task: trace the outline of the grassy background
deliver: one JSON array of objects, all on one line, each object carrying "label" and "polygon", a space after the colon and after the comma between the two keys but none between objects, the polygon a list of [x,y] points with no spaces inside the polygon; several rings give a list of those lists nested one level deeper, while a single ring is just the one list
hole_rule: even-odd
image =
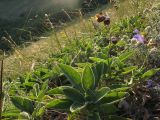
[{"label": "grassy background", "polygon": [[[74,38],[80,38],[84,36],[84,34],[87,34],[92,35],[93,31],[95,31],[95,30],[92,24],[91,17],[87,17],[85,18],[81,18],[70,26],[66,27],[62,30],[56,33],[56,37],[54,32],[49,35],[48,37],[44,37],[40,39],[40,40],[36,42],[32,42],[30,46],[26,47],[25,45],[23,48],[15,47],[15,53],[6,58],[5,57],[4,66],[4,70],[5,76],[12,76],[26,72],[31,70],[32,66],[37,66],[35,65],[41,64],[47,60],[49,55],[54,52],[58,51],[63,47],[70,41],[67,40],[74,40]],[[111,8],[107,6],[105,6],[103,11],[108,13],[109,14],[111,18],[111,22],[113,23],[122,18],[132,16],[133,14],[137,14],[136,12],[138,8],[129,2],[128,0],[125,1],[121,0],[124,2],[121,2],[120,7],[117,11],[115,8]],[[89,16],[93,16],[98,12],[102,10],[102,9],[92,12],[93,13]],[[149,5],[145,3],[146,4],[142,6],[145,7]],[[142,0],[141,2],[146,2],[146,0]]]},{"label": "grassy background", "polygon": [[[21,45],[27,42],[31,42],[39,40],[39,36],[43,36],[43,34],[51,30],[44,25],[45,17],[44,15],[47,13],[56,30],[63,29],[60,27],[64,26],[64,23],[69,22],[73,22],[73,18],[74,19],[80,16],[79,10],[83,11],[83,14],[95,9],[101,4],[102,5],[103,1],[107,1],[105,0],[101,0],[101,2],[97,2],[100,0],[95,0],[91,3],[89,2],[85,3],[84,1],[88,1],[86,0],[35,0],[11,0],[13,1],[7,0],[4,0],[0,1],[0,15],[1,13],[0,20],[0,38],[8,36],[4,31],[6,31],[11,36],[13,41],[18,45]],[[7,51],[12,49],[10,43],[3,40],[1,40],[0,43],[0,49]],[[96,3],[94,2],[97,1]]]},{"label": "grassy background", "polygon": [[1,7],[0,12],[1,16],[0,17],[2,19],[6,19],[11,21],[12,19],[12,21],[23,18],[25,14],[29,13],[30,11],[34,13],[43,12],[44,12],[49,9],[54,10],[52,11],[56,12],[60,11],[63,8],[71,8],[78,7],[77,4],[77,2],[73,2],[78,0],[58,0],[58,2],[55,0],[1,0],[0,3],[0,9]]}]

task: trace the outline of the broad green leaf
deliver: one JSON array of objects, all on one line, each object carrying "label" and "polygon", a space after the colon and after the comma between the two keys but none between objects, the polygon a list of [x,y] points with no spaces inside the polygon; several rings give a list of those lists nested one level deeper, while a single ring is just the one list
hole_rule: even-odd
[{"label": "broad green leaf", "polygon": [[87,65],[92,63],[85,62],[87,63],[74,63],[80,68],[85,68],[86,64]]},{"label": "broad green leaf", "polygon": [[30,114],[32,114],[34,110],[34,108],[33,101],[27,98],[21,97],[11,97],[11,100],[14,105],[19,109],[22,111],[24,111]]},{"label": "broad green leaf", "polygon": [[85,90],[90,90],[94,88],[95,84],[95,78],[94,74],[92,70],[89,66],[86,66],[83,72],[82,81],[82,85]]},{"label": "broad green leaf", "polygon": [[57,94],[63,95],[64,93],[64,91],[63,90],[69,87],[67,86],[59,86],[61,87],[57,87],[52,89],[47,92],[47,94],[54,95],[59,95]]},{"label": "broad green leaf", "polygon": [[87,92],[86,90],[85,99],[85,100],[89,102],[93,102],[97,100],[96,96],[96,92],[92,90],[88,90]]},{"label": "broad green leaf", "polygon": [[27,87],[33,88],[32,87],[34,86],[35,82],[25,82],[23,85]]},{"label": "broad green leaf", "polygon": [[106,87],[103,87],[97,91],[96,94],[96,96],[97,100],[96,98],[97,102],[103,98],[105,95],[106,97],[106,94],[110,92],[110,88]]},{"label": "broad green leaf", "polygon": [[54,67],[52,70],[46,71],[48,72],[44,75],[42,75],[44,76],[40,78],[43,80],[47,80],[45,79],[54,78],[52,77],[56,76],[61,73],[59,69],[61,69],[59,67],[55,66]]},{"label": "broad green leaf", "polygon": [[109,104],[118,102],[124,98],[125,96],[126,98],[127,92],[122,92],[112,91],[105,96],[99,101],[98,100],[97,104],[104,104],[108,103]]},{"label": "broad green leaf", "polygon": [[48,80],[44,82],[42,86],[42,88],[39,92],[38,95],[38,99],[36,100],[41,101],[43,97],[44,97],[46,92],[48,89]]},{"label": "broad green leaf", "polygon": [[131,51],[127,52],[129,51],[122,53],[118,58],[121,60],[119,61],[123,61],[123,62],[133,55],[133,52]]},{"label": "broad green leaf", "polygon": [[113,91],[115,91],[119,92],[123,92],[129,89],[130,87],[128,85],[124,84],[114,84],[110,86],[109,86],[113,93]]},{"label": "broad green leaf", "polygon": [[69,110],[70,106],[74,103],[73,102],[67,99],[56,99],[52,101],[47,104],[46,103],[46,108],[49,108],[47,109],[52,108],[60,110]]},{"label": "broad green leaf", "polygon": [[37,97],[40,90],[39,84],[37,82],[33,87],[33,92],[32,90],[33,95]]},{"label": "broad green leaf", "polygon": [[95,87],[97,87],[102,75],[104,75],[107,71],[107,65],[105,63],[101,62],[100,63],[96,63],[96,64],[97,65],[93,66],[93,70],[95,77]]},{"label": "broad green leaf", "polygon": [[68,79],[72,85],[79,88],[79,86],[81,82],[81,78],[79,73],[72,67],[67,65],[61,64],[59,64],[59,68],[60,67],[62,71]]},{"label": "broad green leaf", "polygon": [[101,62],[105,62],[105,60],[100,58],[94,57],[90,57],[91,60],[98,63]]},{"label": "broad green leaf", "polygon": [[7,113],[3,113],[2,116],[2,117],[7,118],[7,117],[11,117],[14,118],[12,117],[17,117],[19,113],[20,112],[14,113],[15,112],[11,112]]},{"label": "broad green leaf", "polygon": [[96,66],[92,66],[92,68],[95,78],[95,84],[94,88],[96,88],[97,87],[100,80],[100,76],[98,70],[97,72]]},{"label": "broad green leaf", "polygon": [[103,59],[94,57],[90,57],[91,60],[97,63],[105,63],[106,65],[110,65],[111,64],[113,59],[111,58]]},{"label": "broad green leaf", "polygon": [[118,111],[118,108],[116,107],[112,104],[103,104],[99,106],[99,110],[108,114],[113,114]]},{"label": "broad green leaf", "polygon": [[18,116],[20,112],[20,110],[19,109],[11,108],[8,110],[6,110],[2,112],[2,116],[5,120],[5,118],[10,118],[14,119],[15,117],[15,120]]},{"label": "broad green leaf", "polygon": [[[42,109],[44,109],[45,112],[45,109],[44,103],[40,102],[37,102],[35,108],[34,107],[34,112],[32,113],[32,117],[42,116],[40,114],[44,115],[43,114],[44,112],[42,113]],[[51,100],[52,100],[52,99],[51,98]],[[41,113],[40,113],[40,112],[41,112]]]},{"label": "broad green leaf", "polygon": [[80,110],[86,107],[86,104],[84,103],[79,103],[75,102],[71,105],[70,110],[71,112],[75,112]]},{"label": "broad green leaf", "polygon": [[124,92],[130,89],[130,87],[123,87],[121,88],[114,89],[111,91],[120,92]]},{"label": "broad green leaf", "polygon": [[81,103],[85,101],[84,96],[76,89],[72,87],[68,87],[63,90],[63,91],[66,96],[67,97],[71,100],[76,102],[80,102]]},{"label": "broad green leaf", "polygon": [[36,116],[42,116],[44,113],[46,109],[44,105],[43,108],[42,106],[36,114]]},{"label": "broad green leaf", "polygon": [[48,82],[50,81],[46,80],[43,84],[41,90],[49,89],[48,88]]},{"label": "broad green leaf", "polygon": [[123,68],[124,72],[121,73],[123,74],[127,74],[133,71],[139,67],[135,66],[131,66],[129,67]]},{"label": "broad green leaf", "polygon": [[110,65],[113,64],[113,58],[109,58],[105,60],[105,64],[108,66],[112,66]]},{"label": "broad green leaf", "polygon": [[111,89],[111,90],[120,88],[124,87],[128,87],[128,85],[126,84],[113,84],[108,87]]},{"label": "broad green leaf", "polygon": [[157,73],[159,70],[160,72],[160,68],[156,68],[158,69],[153,69],[149,70],[142,75],[143,80],[144,79],[147,79],[151,77]]}]

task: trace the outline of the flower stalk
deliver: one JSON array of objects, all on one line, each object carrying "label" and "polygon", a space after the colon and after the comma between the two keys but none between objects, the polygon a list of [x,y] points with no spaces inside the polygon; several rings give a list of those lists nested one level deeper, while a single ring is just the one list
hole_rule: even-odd
[{"label": "flower stalk", "polygon": [[0,74],[0,120],[2,119],[2,113],[3,99],[3,57],[5,56],[2,56],[1,62],[1,66],[0,71],[1,69]]}]

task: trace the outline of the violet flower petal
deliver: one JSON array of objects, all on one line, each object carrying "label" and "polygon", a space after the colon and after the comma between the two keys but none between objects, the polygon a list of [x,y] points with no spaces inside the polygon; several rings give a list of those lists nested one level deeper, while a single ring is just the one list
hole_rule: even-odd
[{"label": "violet flower petal", "polygon": [[133,38],[138,39],[136,40],[142,43],[144,43],[144,39],[142,35],[138,34],[134,35]]}]

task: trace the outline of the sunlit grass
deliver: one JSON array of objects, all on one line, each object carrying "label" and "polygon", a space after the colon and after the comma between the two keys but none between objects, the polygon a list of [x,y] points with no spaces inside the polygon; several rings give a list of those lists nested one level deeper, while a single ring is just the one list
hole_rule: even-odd
[{"label": "sunlit grass", "polygon": [[[49,55],[50,54],[60,50],[66,45],[72,42],[70,41],[72,40],[76,40],[82,37],[84,39],[84,34],[88,34],[91,37],[96,30],[94,29],[91,18],[89,17],[83,18],[80,14],[80,19],[72,22],[69,24],[73,23],[73,24],[63,28],[58,32],[56,32],[50,33],[50,35],[46,37],[40,38],[42,39],[36,42],[32,42],[29,46],[23,48],[23,49],[17,47],[14,47],[15,51],[15,53],[5,59],[4,68],[4,73],[6,77],[11,76],[24,73],[24,72],[29,71],[30,71],[32,67],[37,65],[46,61]],[[124,17],[128,17],[138,13],[136,12],[137,7],[136,5],[131,3],[132,0],[125,0],[127,1],[121,0],[123,1],[120,5],[119,9],[117,10],[114,8],[109,7],[105,8],[104,6],[103,11],[108,13],[111,18],[111,24],[115,22]],[[142,0],[141,3],[142,5],[138,7],[138,9],[144,9],[145,7],[149,7],[151,3],[150,4],[151,1],[146,0]],[[91,13],[90,17],[91,16],[93,16],[100,10],[96,10],[98,11]],[[147,1],[148,4],[143,3],[145,2],[143,1]],[[144,7],[143,4],[145,4],[146,5]],[[153,2],[156,0],[152,1]]]}]

